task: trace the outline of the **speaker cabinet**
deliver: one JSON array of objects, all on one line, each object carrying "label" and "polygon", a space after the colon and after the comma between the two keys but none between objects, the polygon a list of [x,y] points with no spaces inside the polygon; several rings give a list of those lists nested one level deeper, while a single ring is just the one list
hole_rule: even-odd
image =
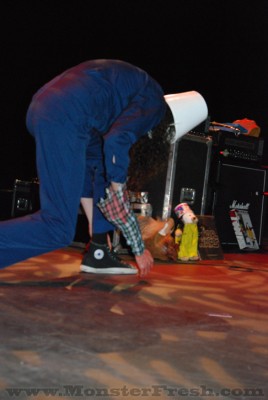
[{"label": "speaker cabinet", "polygon": [[261,245],[267,204],[267,198],[265,195],[267,184],[267,173],[265,169],[261,168],[242,165],[237,165],[230,162],[218,161],[216,168],[216,175],[215,190],[213,198],[213,208],[212,213],[215,217],[215,221],[219,237],[222,245],[238,245],[234,230],[229,213],[231,209],[240,209],[248,211],[258,244]]},{"label": "speaker cabinet", "polygon": [[11,217],[14,218],[27,215],[33,213],[38,210],[39,210],[40,206],[39,193],[39,184],[36,180],[28,181],[23,181],[16,178],[13,189],[13,193],[11,213]]},{"label": "speaker cabinet", "polygon": [[207,206],[207,198],[209,194],[208,182],[209,176],[212,146],[212,141],[211,137],[200,134],[196,134],[188,133],[171,146],[170,155],[166,167],[163,172],[153,179],[142,189],[148,193],[149,202],[152,206],[152,216],[156,218],[166,219],[170,217],[177,218],[174,213],[173,209],[179,203],[186,202],[197,215],[205,215]]}]

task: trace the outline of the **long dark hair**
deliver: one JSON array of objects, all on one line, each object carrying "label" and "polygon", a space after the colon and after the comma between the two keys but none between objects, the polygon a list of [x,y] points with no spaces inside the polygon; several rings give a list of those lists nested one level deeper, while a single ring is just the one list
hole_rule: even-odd
[{"label": "long dark hair", "polygon": [[151,133],[140,138],[130,149],[130,163],[128,171],[128,175],[127,188],[132,191],[137,191],[141,190],[145,183],[149,181],[153,177],[160,173],[166,165],[170,150],[170,144],[175,132],[173,116],[168,105],[165,116],[157,127],[154,128]]}]

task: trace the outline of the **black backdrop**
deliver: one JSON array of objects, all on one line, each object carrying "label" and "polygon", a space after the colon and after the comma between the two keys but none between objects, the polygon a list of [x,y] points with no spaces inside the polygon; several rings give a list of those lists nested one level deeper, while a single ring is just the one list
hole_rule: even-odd
[{"label": "black backdrop", "polygon": [[262,131],[261,136],[265,138],[264,163],[268,163],[266,137],[268,141],[267,104],[268,84],[267,77],[268,57],[267,53],[268,43],[267,27],[268,11],[268,2],[264,0],[253,1],[227,0],[223,2],[206,0],[110,0],[42,1],[36,0],[24,2],[10,2],[3,7],[1,13],[1,112],[0,151],[0,188],[11,187],[15,178],[26,179],[36,176],[35,165],[35,146],[25,127],[25,114],[32,95],[38,88],[63,70],[87,59],[100,58],[118,58],[135,64],[148,71],[162,86],[166,93],[197,90],[204,96],[207,102],[211,119],[220,122],[230,122],[236,119],[245,118],[254,119],[260,126]]}]

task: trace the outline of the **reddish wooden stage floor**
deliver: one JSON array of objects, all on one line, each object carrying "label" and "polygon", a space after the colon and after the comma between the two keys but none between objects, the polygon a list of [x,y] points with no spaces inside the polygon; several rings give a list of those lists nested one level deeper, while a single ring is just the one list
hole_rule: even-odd
[{"label": "reddish wooden stage floor", "polygon": [[203,398],[216,399],[268,399],[268,252],[238,253],[226,253],[222,260],[204,260],[189,264],[156,262],[154,269],[146,278],[115,276],[98,276],[78,273],[83,250],[71,247],[28,260],[0,271],[1,354],[0,379],[0,399],[20,398],[55,399],[85,398],[96,399],[134,399],[141,398],[154,399]]}]

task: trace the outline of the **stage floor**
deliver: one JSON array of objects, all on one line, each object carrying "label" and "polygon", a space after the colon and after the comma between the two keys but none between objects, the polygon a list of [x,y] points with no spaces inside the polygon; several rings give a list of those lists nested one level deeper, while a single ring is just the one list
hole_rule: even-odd
[{"label": "stage floor", "polygon": [[81,274],[79,268],[83,249],[71,247],[38,257],[33,258],[0,271],[1,321],[0,339],[1,353],[0,376],[0,399],[22,398],[53,399],[87,398],[96,399],[132,398],[163,399],[193,398],[198,399],[268,399],[268,252],[236,253],[225,253],[222,260],[203,260],[192,263],[166,263],[156,262],[154,269],[146,278]]}]

